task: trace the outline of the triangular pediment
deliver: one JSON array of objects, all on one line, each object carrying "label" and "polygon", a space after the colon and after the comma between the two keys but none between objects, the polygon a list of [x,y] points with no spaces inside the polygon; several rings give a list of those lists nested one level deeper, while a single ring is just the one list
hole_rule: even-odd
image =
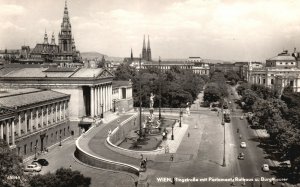
[{"label": "triangular pediment", "polygon": [[106,69],[105,69],[96,77],[99,78],[103,78],[114,77],[114,76],[111,72]]}]

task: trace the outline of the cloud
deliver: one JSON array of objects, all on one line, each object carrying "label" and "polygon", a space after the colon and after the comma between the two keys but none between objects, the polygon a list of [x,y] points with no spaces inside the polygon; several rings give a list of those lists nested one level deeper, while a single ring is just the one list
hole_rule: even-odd
[{"label": "cloud", "polygon": [[21,6],[17,5],[9,4],[4,4],[0,5],[0,15],[5,16],[20,15],[25,13],[25,8]]}]

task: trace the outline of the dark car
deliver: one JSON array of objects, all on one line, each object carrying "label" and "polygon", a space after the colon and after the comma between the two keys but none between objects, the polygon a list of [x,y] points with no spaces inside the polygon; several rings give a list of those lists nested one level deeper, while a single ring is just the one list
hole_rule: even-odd
[{"label": "dark car", "polygon": [[244,160],[244,153],[239,153],[238,158],[240,160]]},{"label": "dark car", "polygon": [[40,164],[42,166],[48,166],[49,164],[49,162],[45,159],[37,159],[39,160],[34,160],[32,163],[36,162]]}]

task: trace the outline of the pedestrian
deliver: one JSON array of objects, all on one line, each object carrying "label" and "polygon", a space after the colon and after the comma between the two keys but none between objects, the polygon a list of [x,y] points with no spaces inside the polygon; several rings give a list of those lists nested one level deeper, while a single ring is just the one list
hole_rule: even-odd
[{"label": "pedestrian", "polygon": [[190,137],[190,133],[188,131],[188,137]]},{"label": "pedestrian", "polygon": [[141,160],[143,160],[143,154],[139,155],[141,156]]},{"label": "pedestrian", "polygon": [[172,155],[171,153],[170,160],[171,161],[175,160],[174,159],[173,153]]},{"label": "pedestrian", "polygon": [[173,176],[172,180],[172,184],[175,185],[175,178]]},{"label": "pedestrian", "polygon": [[72,166],[70,164],[69,168],[72,170]]}]

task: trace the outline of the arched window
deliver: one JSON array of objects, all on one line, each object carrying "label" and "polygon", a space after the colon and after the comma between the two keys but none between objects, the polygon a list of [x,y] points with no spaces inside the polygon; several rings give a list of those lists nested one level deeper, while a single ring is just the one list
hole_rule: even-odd
[{"label": "arched window", "polygon": [[63,51],[67,51],[67,41],[65,39],[63,42]]}]

